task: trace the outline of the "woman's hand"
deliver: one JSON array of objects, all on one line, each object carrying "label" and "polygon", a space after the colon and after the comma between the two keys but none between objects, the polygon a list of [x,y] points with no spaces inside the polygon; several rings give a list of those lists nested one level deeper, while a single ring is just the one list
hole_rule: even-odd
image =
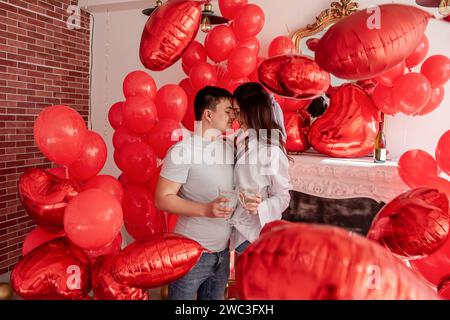
[{"label": "woman's hand", "polygon": [[262,199],[260,195],[258,194],[253,197],[246,197],[246,204],[244,208],[251,214],[253,215],[257,215],[258,213],[259,204],[261,203]]}]

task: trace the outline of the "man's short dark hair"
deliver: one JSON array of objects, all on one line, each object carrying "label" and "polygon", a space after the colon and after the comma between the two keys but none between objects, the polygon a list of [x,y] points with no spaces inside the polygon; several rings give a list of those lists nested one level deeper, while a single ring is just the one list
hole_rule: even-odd
[{"label": "man's short dark hair", "polygon": [[232,100],[232,94],[225,89],[219,87],[211,86],[207,86],[200,90],[199,90],[195,97],[194,105],[195,117],[196,121],[200,121],[202,117],[204,110],[207,109],[215,111],[216,106],[220,103],[221,100],[226,99]]}]

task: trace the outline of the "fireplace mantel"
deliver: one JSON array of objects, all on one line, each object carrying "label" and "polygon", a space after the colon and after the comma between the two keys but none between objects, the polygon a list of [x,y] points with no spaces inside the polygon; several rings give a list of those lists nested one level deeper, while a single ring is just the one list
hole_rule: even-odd
[{"label": "fireplace mantel", "polygon": [[379,202],[388,202],[398,195],[409,189],[407,185],[402,181],[397,172],[397,162],[390,160],[382,164],[374,163],[372,159],[368,157],[353,159],[333,158],[312,152],[307,152],[300,155],[291,155],[292,161],[290,167],[290,175],[293,186],[292,190],[315,196],[326,198],[338,199],[361,198],[370,198]]}]

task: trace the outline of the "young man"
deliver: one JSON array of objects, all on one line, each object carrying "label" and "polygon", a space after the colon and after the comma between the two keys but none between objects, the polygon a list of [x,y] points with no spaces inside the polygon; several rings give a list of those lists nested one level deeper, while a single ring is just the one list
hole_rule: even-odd
[{"label": "young man", "polygon": [[197,126],[193,135],[173,146],[164,160],[164,164],[160,176],[155,194],[155,202],[158,209],[179,215],[176,227],[174,232],[185,236],[198,242],[211,252],[205,252],[192,270],[182,278],[169,285],[169,299],[176,300],[193,300],[197,298],[203,300],[220,300],[224,298],[224,293],[229,275],[229,254],[228,243],[232,228],[228,220],[234,209],[227,208],[227,199],[218,197],[219,189],[233,190],[234,147],[226,143],[220,136],[230,127],[234,117],[234,110],[232,104],[232,95],[227,91],[221,88],[208,86],[199,91],[196,96],[194,104],[196,121],[201,124]]}]

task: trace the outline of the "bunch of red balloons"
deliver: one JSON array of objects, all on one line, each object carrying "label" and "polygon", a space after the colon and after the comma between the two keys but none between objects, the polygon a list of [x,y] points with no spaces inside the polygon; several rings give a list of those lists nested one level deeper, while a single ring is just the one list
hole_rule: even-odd
[{"label": "bunch of red balloons", "polygon": [[125,101],[116,103],[111,106],[108,116],[110,124],[115,130],[113,137],[114,153],[114,159],[117,166],[123,172],[119,179],[124,189],[123,211],[125,227],[130,235],[137,240],[144,240],[150,236],[164,232],[166,228],[166,214],[157,209],[154,204],[154,194],[161,167],[157,165],[166,155],[170,147],[182,139],[182,133],[180,122],[185,116],[188,104],[188,97],[185,91],[180,85],[168,84],[157,90],[155,81],[149,74],[143,71],[132,71],[125,78],[123,82],[123,90]]},{"label": "bunch of red balloons", "polygon": [[60,236],[54,239],[48,240],[24,255],[14,268],[11,274],[11,283],[15,292],[24,299],[69,299],[78,300],[91,299],[90,293],[92,289],[94,300],[149,300],[147,289],[165,285],[183,276],[195,265],[203,252],[203,248],[196,242],[180,235],[166,233],[154,236],[145,241],[135,242],[121,251],[119,246],[114,251],[104,252],[93,260],[84,250],[65,237]]},{"label": "bunch of red balloons", "polygon": [[66,106],[57,105],[46,108],[39,114],[34,126],[34,137],[37,145],[44,155],[57,164],[65,166],[48,170],[32,169],[25,172],[19,180],[19,195],[25,209],[38,225],[36,231],[29,234],[25,242],[24,253],[46,240],[65,234],[70,241],[86,251],[89,255],[94,256],[110,250],[119,235],[123,220],[122,212],[123,190],[118,180],[111,176],[105,175],[97,175],[103,167],[106,160],[107,153],[105,141],[97,133],[88,130],[80,114],[71,108]]},{"label": "bunch of red balloons", "polygon": [[407,115],[425,115],[435,110],[442,103],[444,96],[444,85],[450,78],[450,59],[443,55],[433,55],[426,59],[422,64],[419,72],[413,72],[405,73],[406,68],[410,69],[415,67],[423,61],[428,51],[428,39],[424,34],[422,40],[413,53],[404,60],[378,77],[371,79],[377,84],[372,93],[372,97],[379,110],[389,115],[394,115],[401,112]]},{"label": "bunch of red balloons", "polygon": [[448,175],[450,174],[450,129],[441,136],[437,144],[434,157],[425,151],[418,149],[410,150],[404,153],[400,158],[398,164],[398,171],[399,175],[406,184],[412,188],[421,187],[432,187],[446,193],[450,199],[450,182],[444,178],[440,177],[441,170]]},{"label": "bunch of red balloons", "polygon": [[247,0],[219,0],[219,5],[222,15],[232,22],[228,25],[220,25],[213,28],[207,35],[203,44],[193,40],[182,54],[182,68],[188,77],[182,80],[179,84],[187,92],[189,103],[188,111],[182,122],[185,128],[194,131],[194,114],[193,103],[195,95],[200,89],[208,85],[215,85],[233,92],[236,87],[251,80],[256,81],[254,72],[263,58],[259,57],[260,45],[259,41],[256,37],[263,28],[265,21],[264,11],[257,4],[249,4]]}]

